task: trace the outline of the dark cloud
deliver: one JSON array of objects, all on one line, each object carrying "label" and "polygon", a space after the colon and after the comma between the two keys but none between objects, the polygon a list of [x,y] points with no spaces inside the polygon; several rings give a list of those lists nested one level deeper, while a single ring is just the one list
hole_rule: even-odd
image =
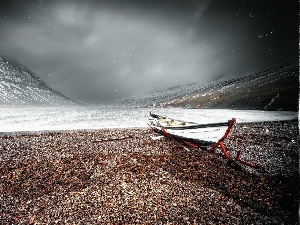
[{"label": "dark cloud", "polygon": [[34,71],[51,87],[72,98],[94,103],[130,95],[145,93],[177,85],[200,81],[205,83],[217,77],[235,77],[285,63],[298,57],[298,2],[294,1],[285,2],[255,1],[216,1],[162,0],[152,1],[125,0],[121,1],[107,0],[99,1],[93,0],[81,1],[77,0],[55,1],[27,1],[1,0],[0,5],[0,54],[14,58]]}]

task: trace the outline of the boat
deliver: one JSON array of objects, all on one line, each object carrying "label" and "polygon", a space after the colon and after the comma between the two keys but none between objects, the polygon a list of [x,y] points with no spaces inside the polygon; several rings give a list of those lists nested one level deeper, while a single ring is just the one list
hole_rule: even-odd
[{"label": "boat", "polygon": [[227,148],[223,143],[227,137],[236,121],[235,117],[226,122],[218,123],[200,124],[192,122],[187,122],[179,120],[172,119],[167,117],[154,114],[150,112],[149,119],[149,125],[154,131],[163,135],[168,138],[181,142],[189,146],[196,148],[202,149],[212,153],[215,153],[216,148],[218,148],[223,152],[223,156],[228,160],[228,165],[234,168],[241,168],[241,164],[252,167],[257,169],[264,170],[264,167],[258,164],[247,161],[240,158],[241,152],[238,150],[235,158],[231,158],[228,153]]},{"label": "boat", "polygon": [[[218,123],[198,124],[200,123],[181,121],[183,120],[178,120],[155,114],[150,112],[149,119],[150,126],[157,132],[164,134],[166,134],[175,139],[185,140],[189,142],[194,143],[201,147],[212,145],[217,142],[218,142],[220,138],[224,135],[229,125],[230,121]],[[232,123],[235,123],[235,118],[234,120]]]}]

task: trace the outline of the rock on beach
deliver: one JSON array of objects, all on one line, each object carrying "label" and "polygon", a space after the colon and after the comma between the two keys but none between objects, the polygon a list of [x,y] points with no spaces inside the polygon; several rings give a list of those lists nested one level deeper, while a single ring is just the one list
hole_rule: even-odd
[{"label": "rock on beach", "polygon": [[7,224],[298,224],[299,178],[299,156],[298,147],[299,143],[298,120],[288,121],[236,124],[224,144],[230,149],[229,154],[234,158],[237,150],[241,150],[241,158],[263,165],[266,170],[260,171],[242,166],[242,170],[235,170],[227,165],[227,160],[219,155],[186,146],[181,143],[161,137],[150,129],[112,129],[87,131],[42,132],[12,134],[0,133],[0,224]]}]

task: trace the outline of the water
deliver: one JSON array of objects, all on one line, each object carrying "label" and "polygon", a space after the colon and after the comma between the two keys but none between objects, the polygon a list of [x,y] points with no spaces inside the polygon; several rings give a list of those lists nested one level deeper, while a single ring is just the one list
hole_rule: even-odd
[{"label": "water", "polygon": [[176,108],[164,109],[135,108],[111,106],[98,106],[96,107],[70,107],[66,108],[62,107],[57,108],[53,107],[48,108],[44,107],[26,108],[0,108],[0,132],[40,131],[53,130],[73,130],[92,129],[115,128],[130,128],[147,127],[148,117],[150,111],[157,114],[187,121],[191,121],[200,123],[223,122],[235,117],[238,123],[264,121],[273,121],[294,119],[298,116],[297,112],[283,111],[269,111],[247,110],[243,110],[189,109]]}]

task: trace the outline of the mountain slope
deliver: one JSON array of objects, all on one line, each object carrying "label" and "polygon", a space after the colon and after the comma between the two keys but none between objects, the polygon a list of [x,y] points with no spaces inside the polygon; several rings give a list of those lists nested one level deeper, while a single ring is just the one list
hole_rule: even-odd
[{"label": "mountain slope", "polygon": [[299,66],[294,62],[277,67],[240,78],[228,80],[221,79],[206,85],[201,85],[196,83],[185,86],[180,86],[160,92],[156,92],[147,96],[133,97],[121,99],[118,103],[130,105],[154,107],[176,107],[199,108],[217,108],[259,110],[285,110],[298,111],[299,85]]},{"label": "mountain slope", "polygon": [[270,69],[265,71],[240,78],[216,83],[203,87],[190,93],[180,98],[174,98],[168,101],[162,102],[167,105],[181,107],[219,108],[243,109],[276,110],[288,110],[297,111],[299,94],[299,66],[294,64],[287,64],[289,65]]},{"label": "mountain slope", "polygon": [[27,68],[23,66],[16,62],[11,61],[0,57],[0,105],[5,106],[21,106],[30,105],[34,106],[41,105],[46,106],[73,105],[78,103],[64,96],[60,93],[52,89],[46,85],[43,81]]}]

